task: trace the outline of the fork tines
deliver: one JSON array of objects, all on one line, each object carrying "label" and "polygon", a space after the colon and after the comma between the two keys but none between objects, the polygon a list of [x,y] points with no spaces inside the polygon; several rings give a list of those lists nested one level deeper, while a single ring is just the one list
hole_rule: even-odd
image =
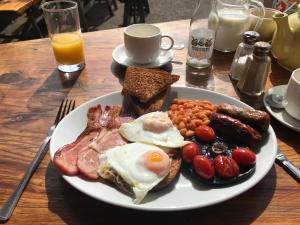
[{"label": "fork tines", "polygon": [[60,105],[59,110],[56,117],[55,121],[55,125],[56,124],[62,119],[71,111],[75,108],[75,100],[69,99],[63,99]]}]

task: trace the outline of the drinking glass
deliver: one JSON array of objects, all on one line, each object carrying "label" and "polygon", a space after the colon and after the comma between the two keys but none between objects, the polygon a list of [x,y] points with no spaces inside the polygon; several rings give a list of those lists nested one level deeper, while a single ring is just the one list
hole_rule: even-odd
[{"label": "drinking glass", "polygon": [[59,70],[66,73],[75,72],[83,69],[85,65],[84,51],[83,46],[83,40],[80,27],[79,15],[78,10],[78,6],[76,2],[67,0],[56,0],[54,1],[50,1],[43,4],[42,8],[47,26],[49,35],[50,36],[52,48],[57,62]]}]

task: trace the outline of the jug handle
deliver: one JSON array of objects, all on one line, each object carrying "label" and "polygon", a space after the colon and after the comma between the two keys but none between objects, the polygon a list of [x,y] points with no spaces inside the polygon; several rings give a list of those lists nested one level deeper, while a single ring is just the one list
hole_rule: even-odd
[{"label": "jug handle", "polygon": [[250,0],[250,5],[257,7],[259,10],[259,15],[258,15],[260,19],[258,19],[253,29],[255,31],[257,31],[260,27],[262,23],[263,19],[265,15],[265,9],[263,3],[259,1],[255,0]]}]

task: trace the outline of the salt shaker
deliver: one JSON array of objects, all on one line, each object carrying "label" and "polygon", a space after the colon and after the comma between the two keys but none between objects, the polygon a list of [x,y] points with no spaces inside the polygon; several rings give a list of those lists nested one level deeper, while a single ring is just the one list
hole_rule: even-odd
[{"label": "salt shaker", "polygon": [[259,33],[258,33],[254,31],[248,31],[243,34],[243,42],[240,43],[237,49],[231,66],[229,75],[231,79],[235,82],[236,82],[240,79],[240,75],[242,74],[245,67],[246,61],[249,55],[253,53],[254,45],[255,41],[256,43],[259,37]]},{"label": "salt shaker", "polygon": [[243,94],[250,96],[260,96],[264,91],[265,86],[267,78],[270,68],[271,60],[269,56],[271,45],[266,42],[256,42],[254,45],[254,49],[252,54],[247,58],[245,68],[237,84],[238,90]]}]

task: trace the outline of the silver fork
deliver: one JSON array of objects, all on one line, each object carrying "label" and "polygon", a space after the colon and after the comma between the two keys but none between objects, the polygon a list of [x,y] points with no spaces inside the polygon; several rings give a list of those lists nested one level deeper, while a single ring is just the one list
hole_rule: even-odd
[{"label": "silver fork", "polygon": [[283,167],[296,181],[300,183],[300,170],[292,163],[287,159],[285,155],[281,152],[279,148],[278,149],[276,157],[276,163]]},{"label": "silver fork", "polygon": [[34,158],[31,162],[24,175],[22,179],[15,190],[6,202],[2,208],[0,208],[0,221],[5,221],[9,219],[15,207],[25,188],[31,177],[44,157],[48,150],[50,141],[53,133],[56,127],[61,120],[71,111],[75,108],[75,100],[70,100],[66,99],[68,100],[62,100],[61,104],[54,123],[50,128],[48,131],[48,135],[47,135],[39,149]]}]

